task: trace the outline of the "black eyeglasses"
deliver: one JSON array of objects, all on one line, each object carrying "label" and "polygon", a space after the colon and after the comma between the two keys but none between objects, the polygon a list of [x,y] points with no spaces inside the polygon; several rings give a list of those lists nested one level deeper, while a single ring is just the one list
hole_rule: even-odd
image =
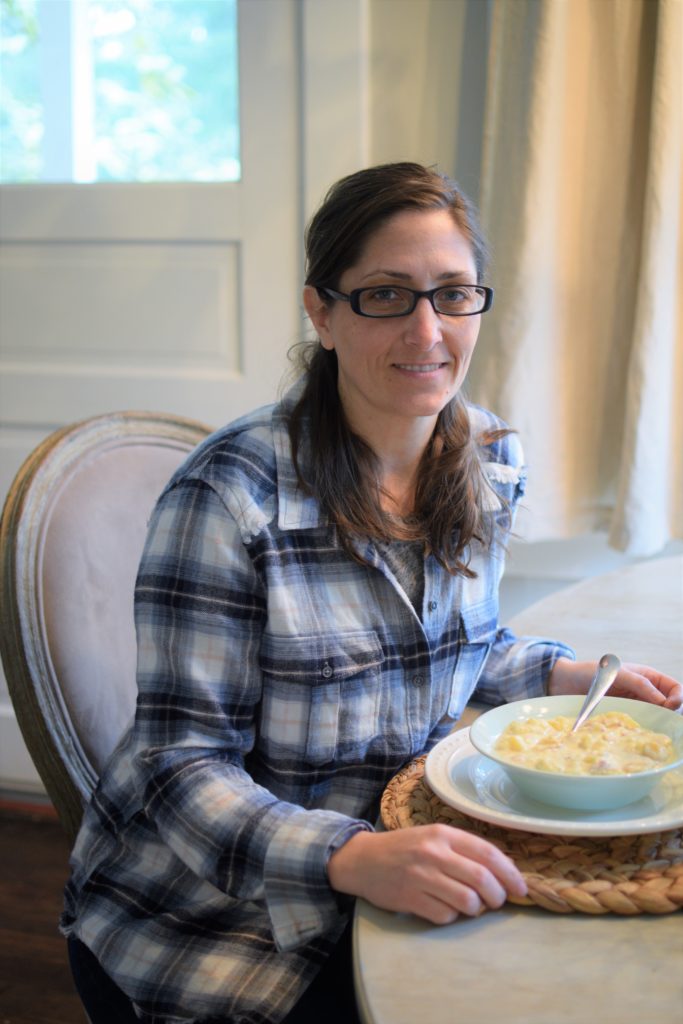
[{"label": "black eyeglasses", "polygon": [[493,288],[476,285],[448,285],[425,291],[391,285],[382,285],[352,290],[348,295],[326,287],[318,287],[319,292],[335,299],[349,302],[353,312],[361,316],[375,318],[407,316],[413,312],[420,298],[427,298],[435,311],[448,316],[469,316],[486,312],[491,308],[493,300]]}]

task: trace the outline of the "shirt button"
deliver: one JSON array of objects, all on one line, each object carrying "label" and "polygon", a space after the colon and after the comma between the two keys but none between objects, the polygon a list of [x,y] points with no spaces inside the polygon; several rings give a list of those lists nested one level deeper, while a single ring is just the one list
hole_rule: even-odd
[{"label": "shirt button", "polygon": [[438,606],[438,602],[433,600],[428,602],[428,609],[430,612],[434,612],[437,608]]},{"label": "shirt button", "polygon": [[329,679],[333,674],[333,668],[326,661],[322,669],[322,675],[325,679]]},{"label": "shirt button", "polygon": [[423,685],[425,681],[425,676],[418,674],[413,677],[412,681],[415,686],[419,687]]}]

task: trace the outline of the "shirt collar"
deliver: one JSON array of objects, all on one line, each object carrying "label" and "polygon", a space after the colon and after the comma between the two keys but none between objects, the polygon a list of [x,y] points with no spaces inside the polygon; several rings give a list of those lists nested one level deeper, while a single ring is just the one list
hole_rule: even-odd
[{"label": "shirt collar", "polygon": [[304,493],[298,483],[292,460],[292,452],[288,428],[288,415],[300,397],[304,387],[304,378],[300,378],[286,393],[281,401],[274,409],[272,422],[273,432],[273,440],[277,470],[278,504],[278,525],[280,529],[303,529],[317,527],[325,521],[316,498]]}]

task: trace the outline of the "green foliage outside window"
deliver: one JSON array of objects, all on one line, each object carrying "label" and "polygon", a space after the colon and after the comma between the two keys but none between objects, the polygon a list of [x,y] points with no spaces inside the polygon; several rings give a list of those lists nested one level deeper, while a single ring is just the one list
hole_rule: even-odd
[{"label": "green foliage outside window", "polygon": [[6,181],[31,181],[40,179],[42,163],[41,144],[43,130],[38,41],[38,24],[36,14],[36,0],[0,0],[0,179]]},{"label": "green foliage outside window", "polygon": [[76,9],[71,0],[0,0],[0,178],[5,181],[50,180],[50,167],[44,167],[45,91],[63,70],[65,55],[56,50],[54,40],[45,36],[41,5],[58,3],[65,18],[85,18],[86,51],[76,46],[70,59],[86,71],[87,104],[76,90],[61,113],[58,129],[68,127],[68,118],[74,119],[77,131],[85,126],[77,119],[88,116],[87,132],[94,181],[181,181],[234,180],[239,178],[238,55],[236,0],[88,0]]}]

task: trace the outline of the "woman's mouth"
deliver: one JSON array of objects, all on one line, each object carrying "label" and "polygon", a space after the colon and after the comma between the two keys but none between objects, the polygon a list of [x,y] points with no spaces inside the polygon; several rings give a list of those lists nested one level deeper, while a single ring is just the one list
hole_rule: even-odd
[{"label": "woman's mouth", "polygon": [[393,364],[397,369],[417,373],[424,373],[433,372],[438,370],[445,366],[445,363],[439,362],[435,363],[411,364],[407,363],[399,363]]}]

